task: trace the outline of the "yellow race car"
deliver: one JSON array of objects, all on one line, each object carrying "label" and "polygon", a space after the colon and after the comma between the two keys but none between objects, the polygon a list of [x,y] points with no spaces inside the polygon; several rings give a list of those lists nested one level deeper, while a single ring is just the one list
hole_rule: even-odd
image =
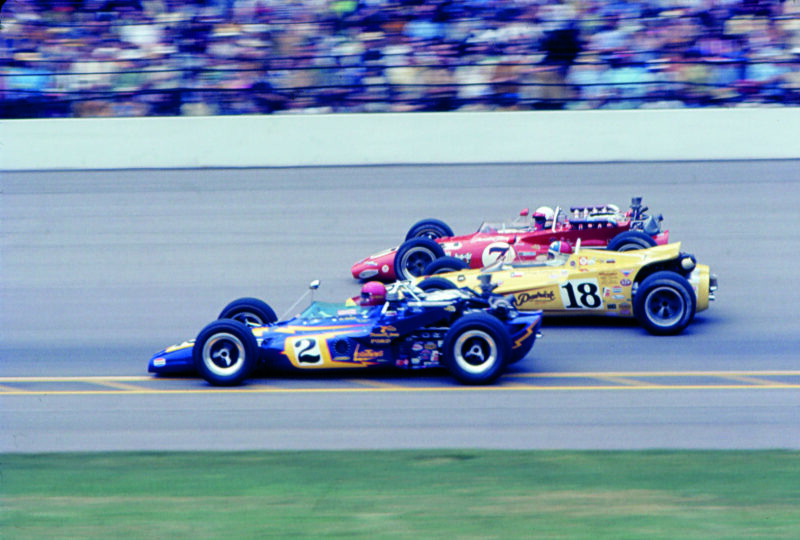
[{"label": "yellow race car", "polygon": [[625,317],[634,317],[652,334],[667,335],[680,333],[693,320],[695,313],[707,309],[717,290],[717,277],[711,273],[708,265],[697,264],[694,255],[682,252],[680,242],[633,251],[617,252],[595,249],[581,249],[579,243],[574,252],[568,243],[553,242],[545,259],[528,263],[507,264],[501,261],[479,270],[460,269],[417,279],[412,282],[424,290],[463,288],[477,290],[491,282],[494,292],[506,296],[519,310],[542,310],[545,315],[585,315],[590,314]]}]

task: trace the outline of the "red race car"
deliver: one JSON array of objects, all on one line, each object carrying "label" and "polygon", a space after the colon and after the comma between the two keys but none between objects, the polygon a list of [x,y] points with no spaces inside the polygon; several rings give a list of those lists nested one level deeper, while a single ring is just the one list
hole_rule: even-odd
[{"label": "red race car", "polygon": [[376,280],[388,282],[466,268],[480,268],[493,263],[502,257],[505,262],[531,261],[546,254],[550,244],[555,241],[567,242],[573,247],[579,238],[583,247],[603,247],[615,251],[635,250],[668,243],[669,233],[661,228],[662,215],[650,216],[640,197],[635,197],[627,211],[621,211],[614,204],[572,206],[568,212],[560,208],[539,207],[531,214],[527,208],[511,223],[483,222],[476,233],[456,236],[447,224],[437,219],[426,219],[418,222],[411,227],[403,244],[398,247],[380,252],[357,262],[351,268],[353,277],[360,280]]}]

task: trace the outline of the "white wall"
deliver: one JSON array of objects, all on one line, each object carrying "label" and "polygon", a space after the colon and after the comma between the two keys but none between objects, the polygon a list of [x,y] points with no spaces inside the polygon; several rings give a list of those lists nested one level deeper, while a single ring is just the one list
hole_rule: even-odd
[{"label": "white wall", "polygon": [[557,162],[765,159],[800,158],[800,108],[765,108],[761,109],[720,109],[629,111],[464,113],[293,115],[213,117],[11,120],[0,123],[0,169],[8,170],[231,167],[251,167],[383,164]]}]

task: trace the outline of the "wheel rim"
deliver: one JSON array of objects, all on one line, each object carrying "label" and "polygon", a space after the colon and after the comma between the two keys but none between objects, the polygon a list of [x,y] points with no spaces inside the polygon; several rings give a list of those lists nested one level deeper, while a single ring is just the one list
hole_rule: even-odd
[{"label": "wheel rim", "polygon": [[264,326],[264,322],[262,318],[257,314],[253,312],[249,311],[243,311],[233,315],[232,319],[239,321],[248,326]]},{"label": "wheel rim", "polygon": [[423,275],[425,269],[435,258],[432,252],[425,248],[421,247],[416,247],[407,251],[402,258],[400,267],[402,272],[405,274],[404,278],[417,277]]},{"label": "wheel rim", "polygon": [[683,317],[686,310],[686,304],[684,299],[680,292],[672,287],[663,286],[656,288],[649,292],[644,302],[647,318],[654,324],[661,327],[668,327],[677,324]]},{"label": "wheel rim", "polygon": [[621,252],[637,250],[645,249],[645,246],[640,245],[636,243],[626,243],[621,246],[616,250],[620,252]]},{"label": "wheel rim", "polygon": [[203,347],[202,354],[202,359],[204,364],[210,372],[222,377],[229,376],[235,373],[240,369],[246,354],[243,342],[237,337],[229,333],[215,334],[206,341]]},{"label": "wheel rim", "polygon": [[480,374],[492,368],[498,357],[498,350],[495,341],[490,335],[483,331],[479,330],[472,330],[463,333],[457,339],[454,345],[454,357],[455,361],[460,368],[466,372],[473,374]]}]

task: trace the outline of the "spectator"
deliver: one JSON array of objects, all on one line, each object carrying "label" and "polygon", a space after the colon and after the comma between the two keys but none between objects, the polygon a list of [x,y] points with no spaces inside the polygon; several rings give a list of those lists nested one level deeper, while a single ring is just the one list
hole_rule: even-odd
[{"label": "spectator", "polygon": [[0,61],[0,91],[3,117],[188,115],[524,109],[789,104],[799,102],[800,3],[775,0],[584,0],[577,2],[554,0],[194,0],[185,3],[168,0],[9,0],[4,6]]}]

